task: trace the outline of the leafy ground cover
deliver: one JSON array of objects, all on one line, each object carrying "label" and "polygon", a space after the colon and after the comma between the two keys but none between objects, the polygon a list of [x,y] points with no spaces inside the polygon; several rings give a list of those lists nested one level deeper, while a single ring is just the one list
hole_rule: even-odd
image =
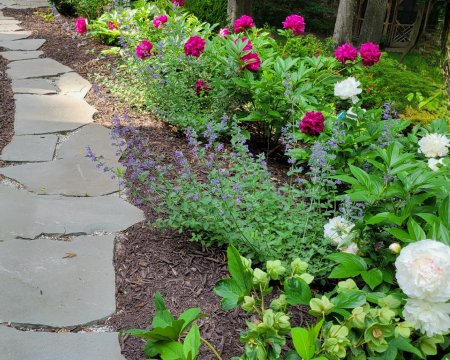
[{"label": "leafy ground cover", "polygon": [[[160,1],[133,9],[120,9],[106,14],[93,24],[77,19],[78,41],[84,41],[88,29],[94,38],[120,43],[120,47],[105,50],[121,56],[120,77],[106,75],[107,81],[141,109],[148,109],[171,125],[157,130],[147,123],[139,124],[120,112],[112,116],[112,134],[126,170],[104,168],[120,178],[126,194],[137,204],[150,211],[150,231],[175,230],[207,248],[227,247],[228,277],[218,281],[214,289],[224,311],[240,308],[248,313],[246,325],[240,324],[242,345],[228,350],[241,359],[403,359],[442,356],[448,352],[450,277],[449,195],[448,118],[437,119],[416,125],[399,117],[395,105],[375,84],[366,86],[365,78],[378,80],[377,71],[399,69],[395,59],[380,52],[377,44],[362,44],[358,50],[346,43],[333,54],[322,54],[311,39],[303,37],[305,19],[295,14],[286,18],[276,40],[267,31],[257,28],[249,16],[239,18],[232,29],[217,29],[184,11],[179,1]],[[146,355],[166,359],[198,359],[199,349],[210,350],[216,358],[227,357],[201,334],[216,337],[195,324],[204,321],[197,306],[174,318],[159,295],[154,296],[156,312],[151,329],[129,330],[128,334],[146,339]],[[426,101],[422,91],[414,91],[410,101],[428,107],[442,95]],[[275,167],[267,162],[276,149],[282,149],[285,164]],[[124,256],[119,264],[127,264],[125,283],[135,276],[135,269]],[[202,274],[185,270],[188,289]],[[164,132],[172,133],[173,143],[156,146],[158,137],[165,138]],[[148,306],[150,293],[131,292]],[[210,308],[214,298],[208,296],[200,306]],[[102,159],[89,151],[87,155],[102,166]],[[272,170],[285,168],[279,177],[273,176]],[[306,308],[313,319],[302,321]],[[149,271],[148,259],[139,271]],[[128,79],[138,86],[130,92]],[[438,75],[428,72],[435,82]],[[259,149],[257,156],[250,149]]]}]

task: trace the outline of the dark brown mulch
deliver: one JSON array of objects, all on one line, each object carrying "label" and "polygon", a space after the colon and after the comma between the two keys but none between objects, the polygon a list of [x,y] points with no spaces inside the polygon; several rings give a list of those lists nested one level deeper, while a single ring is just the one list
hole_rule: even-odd
[{"label": "dark brown mulch", "polygon": [[[0,57],[0,126],[0,154],[4,147],[10,142],[12,137],[14,133],[14,121],[15,105],[11,88],[11,82],[6,76],[6,70],[8,61]],[[6,164],[0,160],[0,167]]]},{"label": "dark brown mulch", "polygon": [[[209,318],[200,321],[202,335],[218,349],[224,359],[228,359],[241,353],[243,345],[239,343],[239,334],[244,325],[244,317],[242,311],[225,312],[221,310],[219,298],[214,295],[213,289],[218,280],[227,274],[223,248],[205,250],[198,244],[190,242],[188,234],[158,230],[151,224],[156,218],[155,208],[143,207],[149,221],[135,225],[117,238],[114,262],[116,271],[116,291],[117,311],[106,323],[115,329],[148,328],[154,311],[152,301],[155,292],[160,291],[164,296],[170,310],[177,315],[189,307],[200,306],[203,312],[209,314]],[[48,40],[42,48],[46,56],[69,66],[92,82],[96,73],[109,74],[110,64],[118,60],[112,57],[105,58],[99,55],[100,50],[107,48],[86,37],[77,36],[73,29],[73,19],[60,16],[52,22],[47,22],[30,10],[4,10],[5,15],[15,17],[21,21],[24,28],[33,31],[33,38],[43,38]],[[127,115],[133,124],[143,129],[153,151],[160,154],[165,154],[170,161],[175,150],[186,150],[186,142],[181,134],[172,131],[171,127],[154,119],[147,114],[138,113],[125,104],[119,102],[115,96],[105,87],[88,93],[86,100],[97,109],[96,122],[110,127],[113,114]],[[122,350],[125,357],[130,360],[141,360],[145,358],[142,340],[125,336],[122,340]],[[277,177],[284,178],[284,166],[274,165],[272,169]],[[201,359],[212,359],[209,351],[203,347]]]}]

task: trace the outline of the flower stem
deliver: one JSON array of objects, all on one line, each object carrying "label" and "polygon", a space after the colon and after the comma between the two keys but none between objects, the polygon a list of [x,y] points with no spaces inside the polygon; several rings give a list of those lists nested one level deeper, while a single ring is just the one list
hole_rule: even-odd
[{"label": "flower stem", "polygon": [[205,344],[214,354],[217,358],[217,359],[222,360],[221,356],[219,354],[216,349],[212,346],[212,344],[205,339],[201,337],[200,336],[201,341],[205,343]]}]

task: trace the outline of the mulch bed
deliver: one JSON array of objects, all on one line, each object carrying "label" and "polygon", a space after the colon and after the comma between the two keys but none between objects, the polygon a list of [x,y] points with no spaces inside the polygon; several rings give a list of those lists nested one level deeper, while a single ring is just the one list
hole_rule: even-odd
[{"label": "mulch bed", "polygon": [[[209,340],[219,351],[225,360],[240,354],[243,348],[239,341],[239,333],[244,327],[244,313],[238,309],[232,312],[225,312],[220,309],[220,299],[214,295],[213,289],[218,280],[227,275],[224,249],[204,249],[198,244],[189,241],[189,234],[168,230],[158,230],[151,224],[156,218],[155,210],[148,206],[140,206],[145,211],[148,220],[132,227],[117,237],[115,257],[117,312],[105,323],[116,330],[134,328],[149,328],[153,312],[152,296],[159,290],[164,296],[168,307],[176,316],[189,307],[198,306],[210,317],[200,321],[202,336]],[[76,35],[73,28],[73,19],[60,16],[52,22],[45,22],[43,17],[34,15],[34,10],[9,10],[4,11],[5,15],[14,17],[22,21],[22,26],[27,30],[33,30],[33,38],[43,38],[47,40],[42,49],[45,55],[69,66],[93,83],[95,73],[109,75],[108,65],[118,60],[113,57],[104,58],[98,53],[107,47],[100,45],[88,38]],[[119,101],[107,88],[96,88],[87,95],[86,100],[98,110],[95,121],[109,127],[113,115],[127,115],[132,123],[143,129],[154,152],[170,156],[177,150],[187,149],[184,137],[172,131],[171,127],[154,119],[148,114],[139,113]],[[7,107],[1,118],[2,130],[0,134],[0,147],[5,145],[11,133],[14,105],[7,82],[2,81],[2,99],[6,100]],[[125,357],[130,360],[141,360],[145,358],[142,340],[125,336],[122,340],[122,350]],[[200,359],[213,359],[209,351],[203,349]],[[272,169],[282,178],[283,166],[276,166]],[[4,62],[0,62],[0,74],[4,66]],[[297,323],[304,322],[297,318]]]},{"label": "mulch bed", "polygon": [[[0,154],[3,149],[11,140],[14,133],[14,121],[15,105],[12,91],[11,86],[11,82],[6,76],[6,70],[8,61],[0,57],[0,110],[1,108],[0,117]],[[0,160],[0,167],[4,166],[6,163]]]}]

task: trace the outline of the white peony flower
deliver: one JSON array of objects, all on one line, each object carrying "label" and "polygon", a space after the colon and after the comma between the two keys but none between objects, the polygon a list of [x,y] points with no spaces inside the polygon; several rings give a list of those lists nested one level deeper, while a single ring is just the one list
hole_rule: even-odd
[{"label": "white peony flower", "polygon": [[349,99],[351,98],[353,103],[356,103],[358,100],[357,95],[361,93],[362,91],[363,90],[358,87],[362,84],[353,77],[350,77],[345,80],[337,83],[336,82],[334,89],[334,95],[344,100]]},{"label": "white peony flower", "polygon": [[450,247],[440,242],[433,240],[423,240],[409,244],[402,249],[395,263],[396,269],[396,277],[399,285],[403,292],[410,297],[425,300],[432,302],[444,302],[450,299]]},{"label": "white peony flower", "polygon": [[354,254],[357,255],[359,251],[358,245],[356,243],[352,242],[346,247],[345,248],[341,248],[341,252]]},{"label": "white peony flower", "polygon": [[450,304],[446,303],[437,303],[416,299],[408,299],[403,311],[403,315],[405,320],[413,324],[414,328],[431,337],[435,335],[440,335],[446,332],[450,329]]},{"label": "white peony flower", "polygon": [[430,158],[428,160],[428,165],[431,170],[436,172],[437,170],[438,172],[439,168],[438,164],[443,165],[444,165],[443,158],[440,159]]},{"label": "white peony flower", "polygon": [[430,158],[447,156],[448,152],[448,148],[450,145],[450,141],[445,135],[441,134],[434,133],[432,134],[428,134],[418,141],[419,147],[420,145],[419,153],[423,153],[426,157]]},{"label": "white peony flower", "polygon": [[350,239],[349,235],[354,226],[354,224],[344,218],[339,216],[331,219],[329,221],[324,227],[324,237],[330,239],[335,245],[339,246],[345,243]]}]

